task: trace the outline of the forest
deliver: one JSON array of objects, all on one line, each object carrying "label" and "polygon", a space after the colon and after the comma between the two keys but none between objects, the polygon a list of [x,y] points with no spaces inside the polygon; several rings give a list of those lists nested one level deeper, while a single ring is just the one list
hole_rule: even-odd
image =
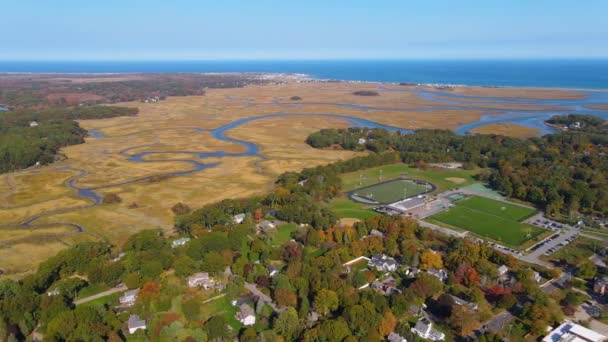
[{"label": "forest", "polygon": [[0,105],[21,109],[26,108],[34,108],[39,109],[55,107],[60,108],[68,106],[89,105],[143,100],[147,98],[156,97],[163,99],[168,96],[177,96],[200,95],[204,94],[206,88],[229,88],[240,87],[250,84],[262,84],[271,82],[258,77],[254,74],[125,74],[120,77],[109,74],[88,75],[84,74],[16,75],[0,78]]},{"label": "forest", "polygon": [[[350,128],[346,129],[325,129],[310,135],[306,141],[313,147],[322,148],[337,145],[350,150],[368,150],[381,154],[391,151],[399,152],[401,161],[407,163],[420,163],[458,161],[463,162],[465,168],[485,168],[480,177],[494,188],[506,195],[532,203],[546,210],[548,214],[575,219],[578,213],[608,215],[608,160],[605,156],[608,151],[608,136],[594,132],[578,131],[566,131],[537,138],[519,139],[495,135],[470,135],[460,136],[450,131],[434,130],[418,130],[413,133],[404,135],[379,129]],[[572,115],[569,120],[576,120],[582,122],[591,122],[589,118]],[[604,120],[594,117],[595,126],[605,126]],[[364,144],[358,144],[360,138],[366,139]]]},{"label": "forest", "polygon": [[[521,338],[529,333],[534,337],[543,334],[546,326],[561,321],[565,312],[581,301],[572,290],[561,290],[549,296],[533,281],[532,275],[535,270],[548,279],[556,276],[555,272],[538,266],[529,266],[484,244],[445,236],[418,226],[414,220],[383,216],[370,218],[353,225],[335,225],[331,218],[321,213],[322,202],[339,191],[339,182],[333,178],[340,172],[395,162],[396,153],[374,154],[328,165],[284,174],[277,179],[277,187],[268,196],[224,201],[190,212],[184,205],[176,205],[176,226],[182,234],[192,239],[186,246],[172,248],[168,237],[160,231],[150,230],[134,234],[123,246],[112,246],[106,242],[84,242],[71,247],[40,265],[38,270],[19,281],[0,279],[0,337],[23,338],[35,330],[49,341],[87,340],[126,340],[125,323],[131,313],[146,319],[149,328],[129,337],[138,340],[176,340],[221,341],[237,338],[241,341],[383,341],[393,331],[413,342],[421,340],[409,330],[419,318],[419,309],[425,302],[435,319],[437,327],[454,339],[469,336],[496,312],[518,310],[518,317],[509,332],[510,336]],[[231,326],[234,314],[229,308],[211,312],[202,303],[206,295],[185,285],[186,276],[202,271],[227,283],[223,292],[229,298],[248,298],[244,284],[253,284],[272,299],[282,311],[276,312],[261,301],[253,303],[258,321],[254,327]],[[400,292],[387,296],[371,289],[357,290],[361,285],[382,277],[384,273],[365,268],[354,273],[341,264],[357,256],[385,253],[405,265],[392,274]],[[131,289],[141,289],[135,305],[126,311],[114,309],[111,301],[101,305],[74,305],[75,300],[88,288],[110,288],[121,282]],[[276,246],[269,235],[258,232],[256,225],[263,219],[279,218],[300,225],[288,241]],[[444,268],[450,275],[442,282],[425,271]],[[508,286],[497,273],[497,266],[505,264],[510,270]],[[477,304],[476,310],[455,304],[452,295]],[[493,333],[479,335],[479,341],[501,341],[502,337]],[[232,214],[244,213],[247,217],[239,224],[231,220]],[[291,216],[297,206],[292,203],[306,207],[300,216]],[[280,271],[274,277],[268,271],[277,265]],[[421,270],[415,277],[409,275],[410,268]],[[381,232],[382,236],[370,236],[372,229]]]},{"label": "forest", "polygon": [[26,168],[38,164],[47,164],[54,161],[60,148],[66,146],[83,143],[87,133],[75,120],[97,119],[121,116],[132,116],[137,114],[137,108],[101,106],[52,109],[38,111],[30,110],[18,110],[2,112],[0,116],[0,173]]},{"label": "forest", "polygon": [[608,131],[608,123],[604,120],[598,117],[591,115],[574,115],[557,115],[552,117],[546,121],[549,124],[563,127],[567,127],[572,130],[582,132],[598,134],[606,134]]}]

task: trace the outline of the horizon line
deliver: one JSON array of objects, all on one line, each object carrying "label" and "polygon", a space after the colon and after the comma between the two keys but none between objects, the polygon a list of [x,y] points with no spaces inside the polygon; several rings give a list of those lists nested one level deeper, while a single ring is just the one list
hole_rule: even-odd
[{"label": "horizon line", "polygon": [[517,57],[441,57],[374,57],[368,58],[346,57],[308,58],[206,58],[154,58],[148,59],[144,58],[140,59],[90,59],[86,58],[82,59],[57,59],[53,58],[49,59],[4,59],[0,58],[0,63],[37,63],[44,62],[48,63],[53,62],[274,62],[281,61],[279,62],[333,61],[491,61],[541,60],[565,61],[582,60],[608,60],[608,55],[606,56],[589,56],[539,57],[541,56]]}]

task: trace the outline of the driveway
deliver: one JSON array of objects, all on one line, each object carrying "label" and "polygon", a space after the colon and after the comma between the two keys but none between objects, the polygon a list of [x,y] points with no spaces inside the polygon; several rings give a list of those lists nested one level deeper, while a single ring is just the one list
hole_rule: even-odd
[{"label": "driveway", "polygon": [[269,305],[275,312],[279,313],[283,310],[276,306],[273,302],[271,298],[259,290],[257,288],[255,284],[249,283],[245,283],[244,287],[254,295],[258,297],[265,303]]},{"label": "driveway", "polygon": [[104,297],[117,293],[125,291],[129,289],[123,284],[123,285],[101,292],[91,296],[87,297],[74,301],[74,305],[79,305],[88,302]]}]

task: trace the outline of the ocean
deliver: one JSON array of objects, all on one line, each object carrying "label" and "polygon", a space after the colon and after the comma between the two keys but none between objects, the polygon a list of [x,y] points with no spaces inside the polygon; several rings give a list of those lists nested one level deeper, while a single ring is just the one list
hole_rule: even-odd
[{"label": "ocean", "polygon": [[25,62],[13,61],[0,61],[0,72],[43,73],[146,73],[260,72],[307,74],[313,78],[338,80],[404,83],[445,84],[491,86],[538,87],[592,89],[608,89],[608,59],[548,60],[535,60],[339,60],[275,61],[97,61],[48,62],[30,61]]}]

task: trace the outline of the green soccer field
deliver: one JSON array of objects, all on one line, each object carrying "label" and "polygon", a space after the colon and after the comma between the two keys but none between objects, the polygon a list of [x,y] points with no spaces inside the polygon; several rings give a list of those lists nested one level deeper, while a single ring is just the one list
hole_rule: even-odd
[{"label": "green soccer field", "polygon": [[418,184],[410,180],[398,179],[393,180],[353,190],[350,194],[354,195],[378,202],[382,204],[389,204],[404,199],[404,196],[408,198],[433,190],[432,185],[425,186],[425,185]]},{"label": "green soccer field", "polygon": [[543,229],[520,222],[535,213],[534,209],[522,207],[515,205],[482,197],[473,196],[468,198],[455,202],[455,206],[430,217],[431,221],[437,221],[455,227],[467,230],[480,236],[489,238],[500,243],[515,247],[519,246],[534,237],[542,233]]}]

